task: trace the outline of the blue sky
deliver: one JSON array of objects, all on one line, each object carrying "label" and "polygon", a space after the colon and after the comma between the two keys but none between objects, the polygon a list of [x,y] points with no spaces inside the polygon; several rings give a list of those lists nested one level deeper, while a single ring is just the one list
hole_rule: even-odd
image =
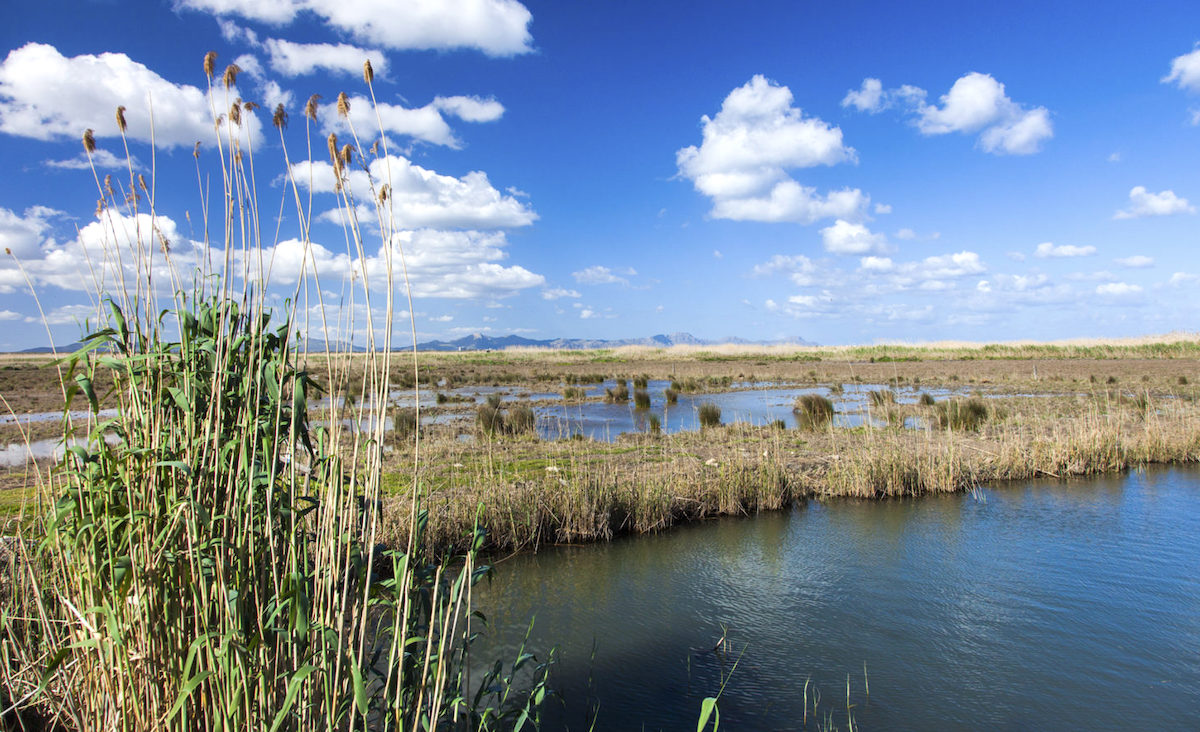
[{"label": "blue sky", "polygon": [[[59,341],[73,341],[90,309],[85,256],[101,231],[91,169],[81,169],[81,131],[95,129],[101,173],[128,180],[113,110],[126,105],[131,153],[146,175],[155,160],[158,224],[184,262],[222,243],[203,243],[193,144],[201,139],[201,164],[218,171],[202,58],[216,50],[218,74],[231,62],[242,68],[234,94],[263,104],[241,128],[254,141],[264,247],[282,280],[303,266],[294,206],[279,217],[285,167],[269,111],[282,101],[291,116],[286,145],[294,162],[304,155],[303,105],[312,93],[324,97],[314,136],[314,248],[307,259],[334,303],[354,263],[337,220],[324,135],[348,132],[331,103],[345,90],[360,131],[376,124],[363,101],[362,59],[372,59],[389,144],[400,243],[411,258],[419,339],[452,338],[469,333],[611,338],[687,330],[703,338],[774,339],[793,336],[828,344],[897,340],[992,340],[1124,336],[1196,329],[1200,266],[1195,254],[1200,180],[1200,7],[1193,3],[918,3],[691,2],[687,3],[344,0],[75,1],[7,8],[0,40],[0,148],[8,172],[0,181],[0,243],[17,254]],[[23,274],[8,257],[0,265],[0,350],[43,344],[47,335]],[[147,99],[154,105],[156,152],[150,150]],[[382,260],[379,236],[365,254],[376,267]]]}]

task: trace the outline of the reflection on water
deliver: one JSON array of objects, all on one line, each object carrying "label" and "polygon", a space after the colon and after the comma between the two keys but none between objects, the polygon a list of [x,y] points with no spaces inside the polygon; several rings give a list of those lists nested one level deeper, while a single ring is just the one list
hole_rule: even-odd
[{"label": "reflection on water", "polygon": [[[716,692],[724,659],[712,649],[726,630],[740,661],[721,700],[722,725],[734,729],[800,729],[804,680],[810,676],[843,719],[846,678],[850,674],[855,722],[864,729],[1200,729],[1200,470],[1179,468],[1062,483],[1040,482],[988,490],[979,498],[950,494],[913,500],[815,502],[790,511],[689,526],[661,535],[520,556],[500,563],[479,604],[493,624],[481,659],[514,647],[535,617],[533,648],[542,655],[558,644],[555,685],[563,691],[565,708],[552,704],[550,726],[585,729],[588,706],[598,701],[600,729],[694,729],[700,698]],[[863,691],[863,664],[868,668],[871,696]]]}]

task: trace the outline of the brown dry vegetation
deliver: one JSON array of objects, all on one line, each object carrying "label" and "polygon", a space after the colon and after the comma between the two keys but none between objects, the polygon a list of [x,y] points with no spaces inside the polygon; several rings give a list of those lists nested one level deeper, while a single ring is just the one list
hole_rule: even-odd
[{"label": "brown dry vegetation", "polygon": [[[420,478],[430,515],[429,542],[444,548],[457,545],[469,532],[478,510],[494,550],[508,550],[554,543],[604,540],[620,534],[659,530],[681,521],[779,508],[801,499],[832,496],[882,497],[967,489],[992,480],[1088,474],[1148,463],[1198,460],[1200,361],[1192,344],[1125,345],[1106,352],[1062,350],[1050,358],[1023,358],[1029,349],[996,351],[955,349],[925,351],[917,361],[887,359],[916,357],[910,347],[858,349],[800,349],[727,353],[689,349],[552,352],[522,351],[420,354],[422,390],[473,385],[506,385],[553,392],[574,381],[640,375],[661,379],[728,379],[807,385],[859,382],[916,386],[978,387],[992,393],[1044,395],[988,400],[989,418],[980,433],[936,430],[935,409],[915,405],[889,405],[872,413],[900,426],[906,417],[919,417],[935,429],[799,430],[736,425],[677,435],[624,435],[616,443],[507,437],[458,442],[458,425],[422,428]],[[56,372],[47,358],[10,357],[0,360],[0,390],[15,412],[48,411],[62,405]],[[394,439],[390,485],[397,506],[404,506],[413,462],[409,443]],[[362,357],[338,356],[333,370],[325,355],[308,357],[316,374],[341,373],[333,393],[362,378]],[[0,470],[0,511],[13,510],[32,483],[27,468]],[[393,539],[407,535],[407,513],[389,509],[386,532]],[[449,411],[474,420],[474,404],[450,404],[421,410],[424,415]],[[29,439],[54,435],[59,423],[34,424]],[[392,377],[401,384],[411,384],[411,366],[396,366]],[[18,427],[6,425],[0,431],[11,443],[22,440]]]}]

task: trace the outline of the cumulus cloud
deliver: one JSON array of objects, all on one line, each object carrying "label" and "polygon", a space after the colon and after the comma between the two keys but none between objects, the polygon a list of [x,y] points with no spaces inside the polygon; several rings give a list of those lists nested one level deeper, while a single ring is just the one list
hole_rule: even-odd
[{"label": "cumulus cloud", "polygon": [[1188,200],[1178,196],[1171,190],[1167,190],[1157,193],[1149,192],[1144,186],[1135,186],[1129,193],[1130,203],[1129,208],[1117,211],[1113,218],[1117,220],[1188,213],[1195,213],[1195,207],[1189,204]]},{"label": "cumulus cloud", "polygon": [[[482,171],[473,171],[461,177],[442,175],[417,165],[402,156],[372,159],[367,171],[356,169],[349,172],[347,179],[351,192],[360,201],[372,201],[371,179],[377,186],[388,182],[390,189],[389,202],[397,225],[403,228],[460,228],[483,229],[520,227],[532,224],[538,215],[524,203],[511,196],[500,193]],[[302,186],[312,185],[314,192],[332,193],[335,189],[336,177],[331,163],[306,161],[292,166],[294,179]],[[327,219],[340,220],[338,211],[325,215]],[[374,220],[374,214],[368,210],[366,220]]]},{"label": "cumulus cloud", "polygon": [[93,165],[100,170],[126,170],[128,165],[132,165],[133,169],[137,170],[143,167],[139,160],[135,156],[127,159],[123,156],[119,156],[98,147],[91,155],[90,160],[88,155],[84,152],[79,153],[76,157],[62,160],[49,160],[45,163],[51,167],[63,169],[78,170],[90,170]]},{"label": "cumulus cloud", "polygon": [[1175,288],[1193,283],[1200,282],[1200,275],[1192,273],[1176,272],[1168,279],[1168,284]]},{"label": "cumulus cloud", "polygon": [[940,97],[938,105],[926,103],[928,92],[918,87],[907,85],[885,91],[878,79],[867,78],[860,90],[848,93],[841,104],[872,113],[891,107],[901,107],[914,116],[914,124],[923,135],[939,135],[953,133],[978,134],[978,144],[984,151],[995,154],[1028,155],[1039,151],[1043,142],[1054,135],[1049,111],[1045,107],[1027,108],[1008,97],[1004,85],[988,74],[970,72],[956,80],[949,91]]},{"label": "cumulus cloud", "polygon": [[51,227],[51,219],[62,213],[46,207],[36,206],[26,210],[22,216],[8,209],[0,207],[0,253],[8,249],[19,258],[26,258],[37,253],[44,237]]},{"label": "cumulus cloud", "polygon": [[[67,58],[51,45],[30,42],[10,52],[0,65],[0,132],[43,140],[78,138],[84,129],[91,128],[97,138],[119,136],[115,113],[117,106],[126,106],[127,136],[148,143],[151,138],[150,109],[153,105],[155,143],[161,147],[191,146],[198,140],[211,140],[214,134],[210,106],[205,92],[196,87],[170,82],[123,53],[88,54]],[[254,114],[246,112],[239,134],[249,134],[257,141],[262,125]],[[226,105],[222,88],[218,109]],[[239,92],[232,88],[228,98],[234,99]]]},{"label": "cumulus cloud", "polygon": [[1200,47],[1195,50],[1177,57],[1172,60],[1170,72],[1161,79],[1162,83],[1174,84],[1181,89],[1193,92],[1200,92]]},{"label": "cumulus cloud", "polygon": [[1095,254],[1096,250],[1095,246],[1056,245],[1051,242],[1045,242],[1038,245],[1033,256],[1040,258],[1066,258],[1088,256]]},{"label": "cumulus cloud", "polygon": [[844,107],[852,106],[858,110],[874,114],[882,111],[885,107],[882,84],[881,80],[869,77],[864,79],[860,89],[848,91],[840,104]]},{"label": "cumulus cloud", "polygon": [[860,258],[860,270],[868,272],[889,272],[893,270],[895,266],[891,258],[886,257],[869,256]]},{"label": "cumulus cloud", "polygon": [[889,250],[885,234],[871,232],[866,226],[839,219],[831,226],[820,230],[824,248],[833,254],[856,255],[870,253],[885,253]]},{"label": "cumulus cloud", "polygon": [[768,262],[754,266],[752,275],[758,277],[767,276],[779,273],[787,274],[792,282],[800,286],[807,286],[815,284],[817,268],[814,262],[804,255],[774,255]]},{"label": "cumulus cloud", "polygon": [[1115,262],[1125,267],[1132,268],[1147,268],[1153,266],[1155,260],[1151,257],[1143,255],[1135,255],[1127,257],[1114,259]]},{"label": "cumulus cloud", "polygon": [[[608,267],[596,265],[572,273],[572,277],[581,284],[595,285],[604,284],[618,284],[629,285],[629,280],[619,275]],[[632,275],[636,274],[635,270],[629,268],[621,271],[623,274]]]},{"label": "cumulus cloud", "polygon": [[1143,288],[1137,285],[1122,282],[1100,284],[1095,291],[1097,295],[1116,298],[1126,298],[1139,295],[1143,292]]},{"label": "cumulus cloud", "polygon": [[542,298],[548,300],[556,300],[562,298],[580,298],[582,294],[575,290],[557,287],[548,289],[542,291]]},{"label": "cumulus cloud", "polygon": [[295,77],[322,71],[346,75],[362,75],[364,61],[370,59],[374,72],[381,77],[387,74],[387,60],[383,53],[376,49],[368,49],[348,44],[310,43],[298,43],[280,39],[267,39],[264,44],[269,64],[274,71],[286,77]]},{"label": "cumulus cloud", "polygon": [[234,16],[275,25],[290,24],[302,11],[307,11],[333,29],[358,39],[392,49],[433,49],[474,48],[493,56],[509,56],[532,51],[531,38],[528,28],[533,15],[517,0],[416,0],[400,3],[393,0],[256,0],[175,0],[178,6],[210,13],[219,17]]},{"label": "cumulus cloud", "polygon": [[713,201],[712,217],[736,220],[812,222],[827,217],[858,218],[870,199],[857,189],[845,189],[821,195],[814,188],[801,185],[787,174],[787,170],[856,161],[855,151],[843,143],[841,130],[814,117],[807,117],[794,105],[791,91],[758,75],[729,93],[715,117],[702,116],[702,144],[679,149],[675,155],[679,173]]},{"label": "cumulus cloud", "polygon": [[357,130],[378,131],[381,126],[385,133],[409,136],[422,141],[455,149],[463,146],[443,116],[443,111],[468,122],[487,122],[497,120],[505,109],[495,100],[461,96],[436,98],[433,102],[417,108],[407,108],[402,105],[380,102],[375,105],[365,96],[348,97],[350,107],[348,121],[340,116],[334,104],[323,105],[317,112],[325,132],[349,133],[351,124]]}]

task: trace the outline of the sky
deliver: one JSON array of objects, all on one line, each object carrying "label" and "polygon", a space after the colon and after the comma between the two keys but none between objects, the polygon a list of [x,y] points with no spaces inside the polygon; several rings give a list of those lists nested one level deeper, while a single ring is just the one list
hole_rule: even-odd
[{"label": "sky", "polygon": [[[345,295],[355,272],[386,267],[387,252],[405,252],[418,340],[515,334],[531,338],[628,338],[687,331],[702,339],[805,340],[822,344],[1136,336],[1199,329],[1200,5],[1194,2],[715,2],[545,2],[504,0],[63,0],[9,5],[0,32],[0,244],[12,254],[0,260],[0,351],[78,340],[96,299],[90,262],[106,232],[167,239],[181,269],[221,255],[220,219],[210,210],[206,242],[202,190],[220,186],[220,157],[212,113],[233,98],[259,103],[233,132],[252,154],[260,218],[254,244],[273,265],[267,287],[274,303],[291,294],[300,272],[314,270],[326,304],[361,337],[363,321]],[[359,201],[387,182],[398,229],[389,238],[365,226],[363,252],[347,246],[325,137],[349,141],[352,127],[362,141],[386,140],[388,153],[345,179]],[[112,207],[97,216],[97,183],[80,141],[84,129],[94,130],[97,175],[128,191],[130,168],[154,182],[155,221]],[[312,211],[311,247],[306,249],[288,179],[288,165]],[[365,58],[373,63],[377,117],[361,70]],[[290,115],[282,141],[271,120],[278,104]],[[209,51],[218,54],[212,92],[202,64]],[[228,91],[220,78],[230,63],[242,69]],[[351,104],[348,120],[338,116],[335,101],[343,91]],[[316,120],[305,122],[305,103],[321,94]],[[116,107],[125,106],[126,141],[118,134]],[[396,325],[397,342],[410,342],[406,320]]]}]

